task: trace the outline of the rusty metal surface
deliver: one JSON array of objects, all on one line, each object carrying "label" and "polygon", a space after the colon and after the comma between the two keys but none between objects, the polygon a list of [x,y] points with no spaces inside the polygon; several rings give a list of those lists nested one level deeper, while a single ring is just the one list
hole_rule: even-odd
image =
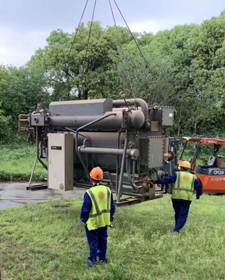
[{"label": "rusty metal surface", "polygon": [[[18,131],[20,132],[24,131],[28,131],[29,130],[30,122],[30,115],[26,115],[22,114],[20,116],[19,114],[18,127]],[[28,124],[24,126],[23,125],[23,124]]]}]

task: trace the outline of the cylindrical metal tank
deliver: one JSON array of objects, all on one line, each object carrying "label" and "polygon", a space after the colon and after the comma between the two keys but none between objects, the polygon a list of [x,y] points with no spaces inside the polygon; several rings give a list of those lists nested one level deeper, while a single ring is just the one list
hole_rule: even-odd
[{"label": "cylindrical metal tank", "polygon": [[[81,127],[86,124],[103,117],[98,115],[88,116],[52,116],[50,114],[49,119],[49,125],[53,127],[68,127],[76,129],[77,128]],[[122,109],[117,111],[112,112],[109,114],[105,114],[106,118],[86,128],[86,130],[101,130],[99,131],[108,130],[119,130],[122,126],[123,128],[123,113]],[[133,128],[139,129],[144,125],[145,119],[144,114],[140,111],[136,110],[138,111],[127,112],[127,120],[130,127]],[[108,117],[106,116],[109,115]]]},{"label": "cylindrical metal tank", "polygon": [[[117,132],[81,132],[79,135],[78,142],[78,146],[83,146],[85,138],[88,139],[88,144],[87,142],[88,147],[100,148],[105,149],[118,149],[118,140],[119,142],[119,149],[123,149],[124,147],[124,143],[126,135],[125,133],[121,133],[119,137]],[[93,160],[95,164],[100,166],[105,170],[109,170],[112,172],[116,172],[116,155],[104,154],[96,154],[96,153],[91,155]],[[79,158],[75,151],[75,165],[79,165],[81,164]],[[87,155],[86,154],[82,154],[83,159],[85,160]],[[74,140],[75,138],[75,133],[74,135]]]}]

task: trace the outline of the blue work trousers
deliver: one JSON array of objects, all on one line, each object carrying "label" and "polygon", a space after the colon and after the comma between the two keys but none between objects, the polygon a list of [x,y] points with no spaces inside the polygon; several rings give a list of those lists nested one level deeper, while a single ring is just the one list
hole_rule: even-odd
[{"label": "blue work trousers", "polygon": [[191,201],[180,200],[176,199],[172,199],[173,206],[175,213],[175,225],[174,232],[180,232],[180,231],[184,226],[187,220],[188,215],[190,207]]},{"label": "blue work trousers", "polygon": [[86,234],[88,242],[90,249],[90,253],[88,257],[88,260],[93,263],[97,262],[97,256],[99,260],[100,261],[107,262],[106,254],[107,252],[107,237],[108,237],[107,233],[107,229],[108,227],[107,226],[98,229],[89,231],[87,228],[88,227],[85,227],[86,231]]}]

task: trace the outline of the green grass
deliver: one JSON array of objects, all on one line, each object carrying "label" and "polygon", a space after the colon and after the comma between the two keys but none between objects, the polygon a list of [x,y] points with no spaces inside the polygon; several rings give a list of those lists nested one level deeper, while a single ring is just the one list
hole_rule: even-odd
[{"label": "green grass", "polygon": [[225,237],[225,196],[210,196],[204,195],[202,199],[193,203],[187,224],[181,234],[177,235],[172,233],[174,222],[173,212],[169,196],[153,201],[117,210],[114,227],[109,229],[108,250],[108,257],[111,262],[107,265],[103,264],[92,268],[84,266],[88,252],[88,247],[85,235],[84,226],[79,220],[80,209],[82,204],[82,199],[55,201],[34,206],[26,206],[0,211],[0,263],[2,267],[3,277],[19,280],[86,280],[96,279],[107,280],[188,280],[225,279],[225,271],[224,267],[225,257],[224,243]]},{"label": "green grass", "polygon": [[[36,152],[36,147],[27,143],[23,145],[22,144],[0,145],[0,181],[22,181],[29,180],[32,169],[34,163]],[[37,166],[34,177],[34,180],[42,180],[47,177],[47,173],[40,163],[38,163]]]}]

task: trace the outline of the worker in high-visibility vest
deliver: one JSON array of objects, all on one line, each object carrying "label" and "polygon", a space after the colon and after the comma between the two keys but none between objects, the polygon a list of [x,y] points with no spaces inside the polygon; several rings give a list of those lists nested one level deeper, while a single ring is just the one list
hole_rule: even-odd
[{"label": "worker in high-visibility vest", "polygon": [[189,172],[191,165],[189,161],[184,161],[179,165],[180,171],[175,173],[171,176],[166,177],[158,181],[152,180],[153,183],[160,184],[169,184],[174,183],[174,186],[172,190],[172,195],[171,195],[173,206],[175,213],[175,225],[174,232],[179,233],[184,226],[187,220],[188,215],[191,203],[193,199],[194,195],[196,195],[196,199],[199,199],[203,192],[202,185],[201,181],[194,175]]},{"label": "worker in high-visibility vest", "polygon": [[108,187],[104,186],[101,182],[103,179],[103,172],[100,167],[96,167],[91,171],[90,176],[92,185],[91,189],[87,190],[84,196],[84,200],[80,217],[81,221],[85,223],[86,234],[90,249],[90,253],[88,257],[88,266],[96,265],[98,261],[106,263],[108,262],[106,255],[107,251],[107,230],[114,218],[115,210],[115,205],[111,191]]}]

